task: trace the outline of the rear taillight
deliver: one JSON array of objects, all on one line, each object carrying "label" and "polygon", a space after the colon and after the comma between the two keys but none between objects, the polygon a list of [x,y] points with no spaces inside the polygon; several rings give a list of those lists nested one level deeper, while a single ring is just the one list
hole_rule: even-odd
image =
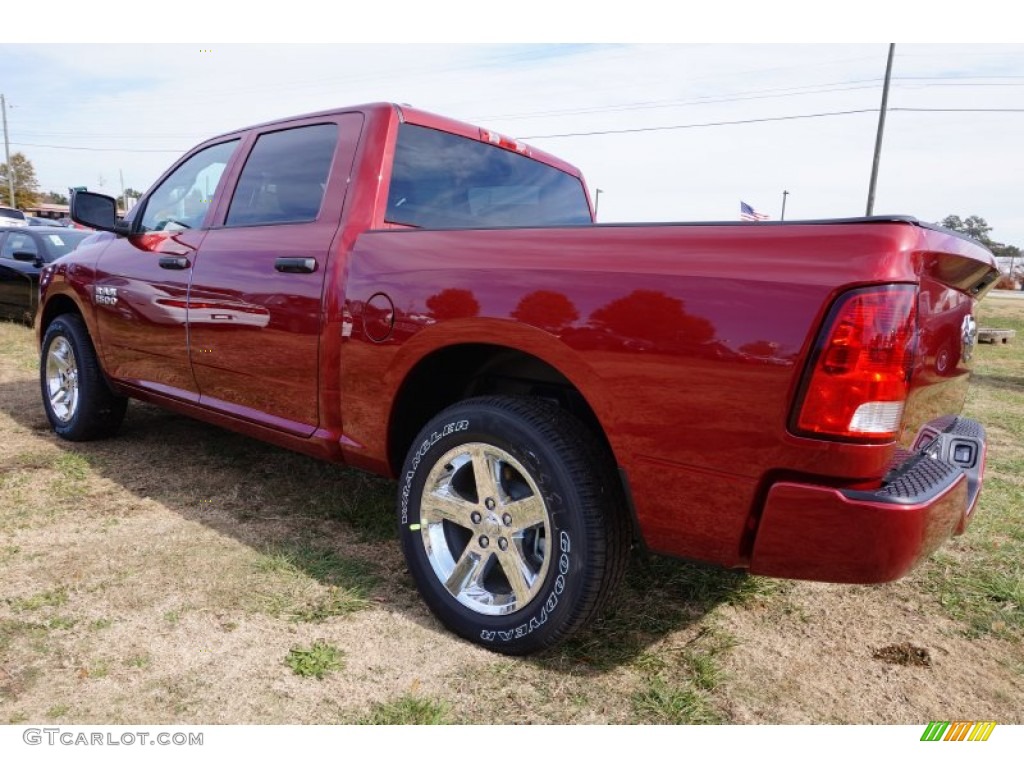
[{"label": "rear taillight", "polygon": [[894,439],[899,434],[915,353],[917,288],[912,285],[886,285],[853,290],[841,296],[832,309],[819,336],[802,386],[792,427],[796,432],[813,436],[884,442]]}]

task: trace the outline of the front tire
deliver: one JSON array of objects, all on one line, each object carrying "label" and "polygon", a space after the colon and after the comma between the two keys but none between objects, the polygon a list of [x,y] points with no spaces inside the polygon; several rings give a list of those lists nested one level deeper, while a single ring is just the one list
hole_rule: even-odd
[{"label": "front tire", "polygon": [[84,322],[77,315],[67,314],[58,317],[48,326],[42,342],[40,365],[40,379],[42,398],[47,417],[56,434],[69,441],[85,441],[111,436],[119,429],[125,415],[128,399],[116,395],[107,384]]},{"label": "front tire", "polygon": [[487,396],[465,401],[442,412],[424,427],[411,448],[400,477],[398,508],[402,544],[410,571],[426,604],[449,629],[468,640],[502,653],[520,655],[534,652],[560,643],[591,620],[614,590],[624,571],[630,540],[614,465],[605,447],[573,415],[543,400]]}]

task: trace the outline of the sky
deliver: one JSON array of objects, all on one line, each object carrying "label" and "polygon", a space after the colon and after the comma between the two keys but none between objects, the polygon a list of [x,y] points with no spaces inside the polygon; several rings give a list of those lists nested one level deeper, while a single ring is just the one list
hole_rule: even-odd
[{"label": "sky", "polygon": [[[376,101],[401,102],[493,129],[564,158],[582,170],[592,195],[600,188],[598,218],[600,222],[738,220],[741,199],[777,221],[786,195],[786,220],[860,216],[865,211],[888,43],[741,42],[683,43],[645,39],[628,28],[618,37],[611,27],[523,43],[467,31],[463,42],[451,31],[369,43],[246,42],[246,31],[224,26],[226,42],[149,44],[0,44],[0,90],[6,97],[11,148],[32,160],[42,192],[81,185],[117,196],[123,185],[144,191],[181,153],[212,135],[262,121],[324,109]],[[993,228],[992,238],[1024,247],[1024,213],[1019,194],[1023,166],[1019,138],[1024,132],[1024,44],[897,42],[874,213],[904,214],[935,222],[950,214],[983,216]],[[897,23],[885,32],[914,29]],[[103,27],[113,41],[126,37]]]}]

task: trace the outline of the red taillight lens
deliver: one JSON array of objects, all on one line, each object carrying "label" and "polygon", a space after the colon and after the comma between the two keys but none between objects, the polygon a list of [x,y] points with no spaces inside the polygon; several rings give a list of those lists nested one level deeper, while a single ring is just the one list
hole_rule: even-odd
[{"label": "red taillight lens", "polygon": [[840,297],[830,314],[818,339],[809,371],[805,378],[795,426],[795,431],[816,436],[881,441],[893,440],[899,433],[915,352],[917,288],[911,285],[889,285],[854,290]]}]

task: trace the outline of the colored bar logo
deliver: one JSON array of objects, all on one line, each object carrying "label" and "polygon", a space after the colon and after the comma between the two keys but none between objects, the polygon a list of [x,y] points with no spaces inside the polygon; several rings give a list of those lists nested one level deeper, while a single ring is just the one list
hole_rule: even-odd
[{"label": "colored bar logo", "polygon": [[993,721],[930,721],[921,737],[920,741],[987,741],[997,723]]}]

